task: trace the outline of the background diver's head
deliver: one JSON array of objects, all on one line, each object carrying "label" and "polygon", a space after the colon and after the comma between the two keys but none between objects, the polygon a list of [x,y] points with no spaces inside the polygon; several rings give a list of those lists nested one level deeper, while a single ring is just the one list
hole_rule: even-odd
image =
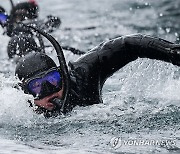
[{"label": "background diver's head", "polygon": [[19,3],[12,8],[11,13],[12,14],[10,14],[14,21],[17,22],[29,19],[34,19],[38,17],[38,11],[39,11],[37,3],[33,0],[29,0],[29,2],[25,2]]},{"label": "background diver's head", "polygon": [[34,103],[38,106],[46,109],[50,111],[54,109],[56,107],[55,105],[51,103],[51,100],[55,98],[60,98],[60,100],[63,96],[63,85],[62,81],[63,77],[61,72],[59,68],[57,67],[55,63],[50,57],[45,54],[40,53],[36,52],[37,53],[30,53],[23,57],[21,59],[17,64],[15,72],[16,76],[22,81],[21,86],[25,93],[30,94],[34,96]]}]

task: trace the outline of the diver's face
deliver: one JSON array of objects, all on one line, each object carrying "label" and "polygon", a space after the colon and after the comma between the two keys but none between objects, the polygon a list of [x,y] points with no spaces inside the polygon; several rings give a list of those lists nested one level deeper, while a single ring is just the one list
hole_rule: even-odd
[{"label": "diver's face", "polygon": [[50,111],[52,111],[55,107],[55,105],[49,101],[54,98],[58,98],[57,97],[61,99],[63,94],[63,89],[58,92],[54,93],[51,95],[47,96],[42,99],[38,100],[34,100],[34,103],[38,106],[46,109]]}]

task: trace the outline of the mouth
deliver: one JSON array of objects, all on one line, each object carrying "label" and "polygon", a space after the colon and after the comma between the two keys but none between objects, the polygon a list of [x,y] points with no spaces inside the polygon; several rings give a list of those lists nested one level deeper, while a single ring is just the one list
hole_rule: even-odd
[{"label": "mouth", "polygon": [[48,103],[47,106],[49,108],[55,108],[55,105],[51,103]]},{"label": "mouth", "polygon": [[55,104],[53,100],[56,98],[59,98],[56,96],[52,96],[54,97],[50,97],[48,100],[48,102],[47,107],[55,109],[53,108],[56,108],[57,105]]},{"label": "mouth", "polygon": [[57,96],[52,96],[48,98],[48,100],[47,107],[55,109],[54,108],[56,107],[56,103],[55,105],[52,100],[55,98],[57,98]]}]

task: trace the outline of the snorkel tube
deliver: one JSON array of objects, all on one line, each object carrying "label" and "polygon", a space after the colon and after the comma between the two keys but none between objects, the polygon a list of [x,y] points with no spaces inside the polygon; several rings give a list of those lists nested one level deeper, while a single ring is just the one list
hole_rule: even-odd
[{"label": "snorkel tube", "polygon": [[32,26],[27,25],[29,26],[23,25],[29,28],[35,30],[33,31],[37,32],[42,35],[49,40],[54,47],[56,51],[58,60],[60,65],[60,68],[62,72],[63,76],[63,81],[64,87],[63,92],[64,90],[63,95],[63,100],[58,100],[60,99],[55,98],[52,100],[50,101],[54,104],[55,104],[60,111],[61,113],[65,113],[65,105],[69,98],[70,80],[70,76],[68,70],[62,48],[58,42],[50,35],[45,32],[43,32],[43,31],[36,28]]},{"label": "snorkel tube", "polygon": [[10,1],[12,8],[14,8],[14,4],[13,0],[10,0]]}]

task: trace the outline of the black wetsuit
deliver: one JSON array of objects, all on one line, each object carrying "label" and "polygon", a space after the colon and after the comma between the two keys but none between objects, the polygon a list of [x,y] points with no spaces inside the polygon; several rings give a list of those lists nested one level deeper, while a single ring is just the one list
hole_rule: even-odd
[{"label": "black wetsuit", "polygon": [[130,62],[134,61],[138,58],[147,58],[160,60],[174,64],[180,66],[180,59],[179,46],[177,45],[162,39],[150,37],[145,35],[137,34],[138,35],[133,35],[121,37],[102,43],[90,51],[75,62],[69,63],[70,69],[71,88],[70,89],[70,98],[68,103],[65,107],[65,113],[69,112],[76,106],[85,106],[95,104],[102,103],[101,93],[103,85],[108,77],[109,77],[118,70]]},{"label": "black wetsuit", "polygon": [[[42,35],[36,34],[34,35],[29,28],[24,27],[21,23],[16,23],[16,26],[12,25],[14,24],[9,24],[7,27],[7,35],[11,37],[11,39],[8,44],[7,51],[9,58],[13,58],[16,54],[17,55],[21,57],[32,51],[43,52],[45,51],[44,41],[43,40],[41,36]],[[52,32],[60,26],[61,22],[61,20],[57,17],[52,16],[48,16],[47,19],[43,20],[31,20],[23,21],[22,23],[25,25],[31,25],[35,26],[40,29],[42,29],[47,32]],[[35,38],[39,41],[38,44],[36,43]]]},{"label": "black wetsuit", "polygon": [[49,33],[54,31],[55,30],[60,27],[61,23],[61,22],[60,18],[53,16],[49,15],[48,17],[43,20],[37,19],[31,20],[27,20],[19,22],[19,23],[8,21],[7,28],[7,32],[6,32],[9,37],[11,37],[19,34],[20,33],[24,32],[25,33],[29,33],[29,29],[27,29],[23,27],[22,27],[21,23],[28,24],[26,25],[31,25],[35,26],[40,29],[44,30]]}]

